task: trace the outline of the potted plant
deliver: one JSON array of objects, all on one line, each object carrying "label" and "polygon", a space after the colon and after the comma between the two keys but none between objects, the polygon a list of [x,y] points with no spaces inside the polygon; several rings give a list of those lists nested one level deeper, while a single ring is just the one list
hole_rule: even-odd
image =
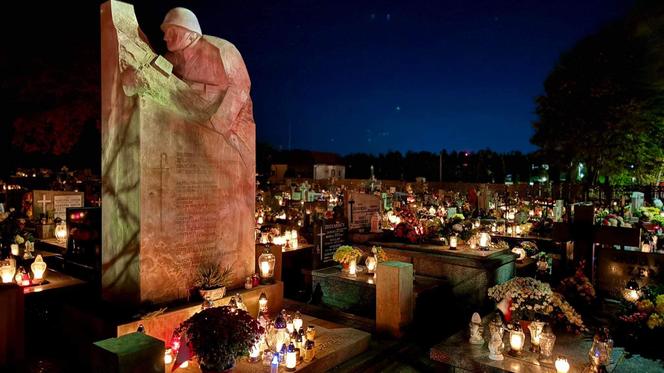
[{"label": "potted plant", "polygon": [[236,359],[241,356],[248,355],[251,348],[259,342],[264,329],[257,320],[252,317],[244,310],[224,306],[204,309],[183,322],[175,331],[184,345],[186,343],[189,348],[191,356],[197,359],[202,372],[206,373],[219,372],[230,372],[234,368]]},{"label": "potted plant", "polygon": [[356,261],[363,256],[362,251],[349,245],[344,245],[339,247],[336,251],[333,256],[333,260],[341,263],[344,269],[348,269],[349,266],[352,261]]},{"label": "potted plant", "polygon": [[198,288],[200,294],[203,299],[215,300],[225,297],[226,286],[229,285],[233,272],[230,266],[227,266],[222,269],[218,263],[207,263],[199,267],[197,274],[194,280],[194,287]]}]

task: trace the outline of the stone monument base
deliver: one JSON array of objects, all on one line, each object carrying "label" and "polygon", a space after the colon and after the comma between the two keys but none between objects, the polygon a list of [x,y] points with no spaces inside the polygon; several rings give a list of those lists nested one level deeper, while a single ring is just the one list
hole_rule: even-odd
[{"label": "stone monument base", "polygon": [[[140,324],[143,324],[146,334],[162,340],[168,343],[172,336],[173,330],[179,326],[179,324],[201,310],[201,303],[196,304],[172,310],[167,310],[153,317],[146,319],[135,320],[117,325],[117,336],[121,336],[127,334],[135,332]],[[283,308],[283,282],[276,282],[275,284],[258,286],[252,289],[228,290],[226,296],[213,302],[214,306],[220,306],[228,304],[231,297],[236,294],[240,294],[246,306],[249,314],[255,316],[258,314],[258,299],[261,293],[265,293],[268,299],[268,308],[272,314],[278,312]]]}]

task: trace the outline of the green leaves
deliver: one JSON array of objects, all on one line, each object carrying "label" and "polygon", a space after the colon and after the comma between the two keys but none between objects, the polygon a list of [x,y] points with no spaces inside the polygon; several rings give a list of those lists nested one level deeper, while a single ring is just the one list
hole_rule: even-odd
[{"label": "green leaves", "polygon": [[654,16],[651,8],[648,13],[634,12],[624,20],[607,26],[598,32],[577,43],[573,48],[562,56],[544,83],[545,93],[536,98],[536,112],[539,118],[533,125],[536,131],[530,141],[540,147],[543,154],[555,164],[569,166],[581,162],[588,166],[590,182],[595,182],[598,175],[617,176],[627,170],[642,182],[652,182],[652,174],[657,172],[664,159],[664,75],[659,67],[661,59],[652,59],[653,55],[661,55],[664,37],[664,16]]}]

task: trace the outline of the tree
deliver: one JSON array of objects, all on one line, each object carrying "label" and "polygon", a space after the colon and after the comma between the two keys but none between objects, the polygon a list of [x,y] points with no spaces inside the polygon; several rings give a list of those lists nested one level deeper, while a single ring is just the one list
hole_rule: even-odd
[{"label": "tree", "polygon": [[570,167],[581,162],[587,167],[589,183],[595,183],[600,174],[613,177],[631,168],[641,179],[647,180],[646,175],[658,169],[664,155],[664,117],[663,113],[664,81],[662,74],[661,49],[664,32],[664,17],[661,12],[652,12],[653,3],[644,2],[631,14],[623,20],[608,25],[597,33],[582,40],[562,56],[544,83],[545,94],[536,98],[536,112],[540,118],[534,123],[535,133],[530,142],[541,147],[541,152],[551,163]]}]

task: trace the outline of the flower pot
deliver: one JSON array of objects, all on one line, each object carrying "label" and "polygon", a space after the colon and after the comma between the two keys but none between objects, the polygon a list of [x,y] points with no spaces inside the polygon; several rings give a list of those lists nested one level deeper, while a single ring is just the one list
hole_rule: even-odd
[{"label": "flower pot", "polygon": [[220,288],[204,290],[206,289],[199,289],[199,293],[203,299],[215,300],[223,298],[225,296],[226,288],[224,287],[220,287]]},{"label": "flower pot", "polygon": [[349,269],[349,267],[350,263],[342,263],[342,269],[347,272]]}]

